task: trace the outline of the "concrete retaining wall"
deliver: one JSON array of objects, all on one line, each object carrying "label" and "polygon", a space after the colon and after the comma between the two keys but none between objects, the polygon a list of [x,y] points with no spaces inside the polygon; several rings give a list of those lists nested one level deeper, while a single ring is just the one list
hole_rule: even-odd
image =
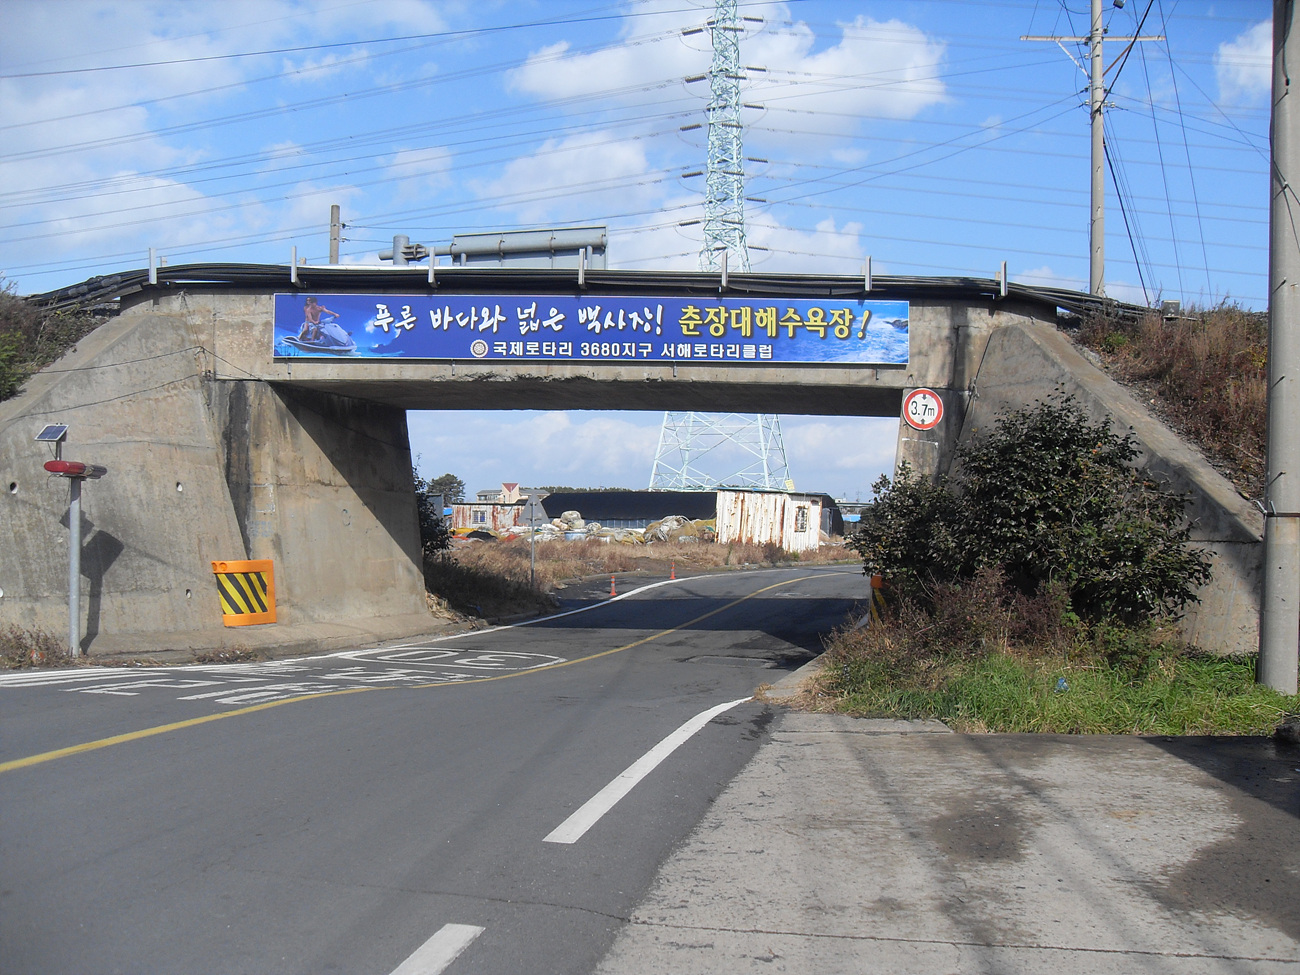
[{"label": "concrete retaining wall", "polygon": [[1192,499],[1188,509],[1194,542],[1214,553],[1214,577],[1199,593],[1201,602],[1190,607],[1181,629],[1187,639],[1208,650],[1225,653],[1253,652],[1257,649],[1259,600],[1262,571],[1263,516],[1193,448],[1148,411],[1134,395],[1089,361],[1069,339],[1050,325],[1023,323],[997,330],[989,339],[975,380],[960,436],[963,443],[994,425],[998,413],[1047,398],[1058,388],[1073,396],[1096,417],[1109,417],[1118,432],[1131,431],[1143,450],[1138,462],[1175,492],[1190,492]]}]

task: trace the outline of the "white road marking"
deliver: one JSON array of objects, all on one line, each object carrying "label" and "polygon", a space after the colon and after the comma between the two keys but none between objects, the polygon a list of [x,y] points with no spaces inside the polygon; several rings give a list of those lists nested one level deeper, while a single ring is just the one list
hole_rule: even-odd
[{"label": "white road marking", "polygon": [[394,970],[392,975],[439,975],[486,929],[477,926],[460,924],[446,924]]},{"label": "white road marking", "polygon": [[740,704],[750,701],[752,696],[712,707],[693,717],[663,739],[648,752],[627,768],[544,838],[544,842],[571,844],[579,839],[642,780],[674,751],[718,715]]}]

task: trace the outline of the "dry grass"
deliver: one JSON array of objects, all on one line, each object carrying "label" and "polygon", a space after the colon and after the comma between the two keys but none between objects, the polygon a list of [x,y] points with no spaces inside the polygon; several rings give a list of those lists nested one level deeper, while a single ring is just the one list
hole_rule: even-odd
[{"label": "dry grass", "polygon": [[1169,322],[1154,314],[1134,327],[1103,319],[1090,320],[1079,329],[1078,341],[1097,352],[1110,372],[1142,390],[1153,409],[1190,440],[1197,444],[1246,497],[1262,498],[1265,473],[1265,440],[1267,388],[1267,316],[1228,305],[1205,311],[1194,311]]},{"label": "dry grass", "polygon": [[425,560],[426,586],[437,602],[452,612],[492,618],[550,611],[557,603],[552,591],[566,583],[588,576],[642,571],[649,574],[668,575],[674,565],[680,573],[727,567],[799,564],[823,564],[852,558],[839,542],[823,546],[820,550],[796,555],[772,546],[665,543],[646,546],[589,540],[550,540],[536,544],[536,586],[530,584],[530,547],[527,538],[504,541],[474,542]]},{"label": "dry grass", "polygon": [[0,668],[9,670],[37,667],[64,667],[76,665],[76,661],[69,655],[66,644],[62,640],[43,630],[22,628],[14,624],[7,624],[0,628]]},{"label": "dry grass", "polygon": [[241,644],[233,646],[217,648],[213,650],[196,652],[194,656],[194,662],[200,664],[213,664],[255,662],[268,659],[267,653],[257,650],[245,645]]}]

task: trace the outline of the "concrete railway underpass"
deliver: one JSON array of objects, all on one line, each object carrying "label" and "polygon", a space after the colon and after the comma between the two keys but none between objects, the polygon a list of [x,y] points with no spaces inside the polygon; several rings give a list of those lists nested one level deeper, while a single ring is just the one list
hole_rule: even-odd
[{"label": "concrete railway underpass", "polygon": [[[1146,469],[1192,499],[1193,538],[1215,554],[1215,576],[1183,623],[1187,637],[1208,648],[1241,652],[1257,647],[1263,517],[1191,447],[1089,361],[1057,327],[1059,309],[1139,315],[1145,311],[1072,292],[969,279],[527,269],[394,267],[381,268],[191,265],[127,272],[30,299],[45,306],[112,305],[116,313],[0,408],[0,621],[62,632],[68,613],[68,486],[45,473],[46,448],[32,439],[47,423],[69,424],[68,457],[104,465],[111,473],[84,491],[81,558],[83,647],[92,652],[219,646],[240,642],[240,633],[222,626],[211,563],[267,558],[274,564],[277,622],[266,627],[283,646],[339,638],[370,641],[418,634],[428,627],[405,410],[634,409],[900,417],[897,460],[934,476],[947,470],[957,444],[991,424],[1001,410],[1034,402],[1062,386],[1092,411],[1138,437]],[[309,296],[325,308],[372,309],[349,329],[357,350],[323,352],[302,313]],[[942,402],[942,422],[922,431],[900,421],[903,399],[916,389],[932,389]],[[866,359],[852,345],[875,338],[899,351],[890,361]],[[904,317],[870,321],[862,309],[899,307]],[[401,343],[434,343],[400,354]]]}]

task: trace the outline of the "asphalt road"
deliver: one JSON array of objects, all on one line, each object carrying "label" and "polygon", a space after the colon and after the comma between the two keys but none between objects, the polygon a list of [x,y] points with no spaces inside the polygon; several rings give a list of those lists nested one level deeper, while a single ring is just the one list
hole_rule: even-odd
[{"label": "asphalt road", "polygon": [[272,972],[422,973],[591,972],[647,889],[658,868],[762,742],[771,711],[749,695],[819,652],[818,635],[840,623],[866,591],[861,571],[846,567],[729,573],[662,584],[570,616],[430,642],[256,665],[28,673],[0,676],[0,971],[179,973]]}]

